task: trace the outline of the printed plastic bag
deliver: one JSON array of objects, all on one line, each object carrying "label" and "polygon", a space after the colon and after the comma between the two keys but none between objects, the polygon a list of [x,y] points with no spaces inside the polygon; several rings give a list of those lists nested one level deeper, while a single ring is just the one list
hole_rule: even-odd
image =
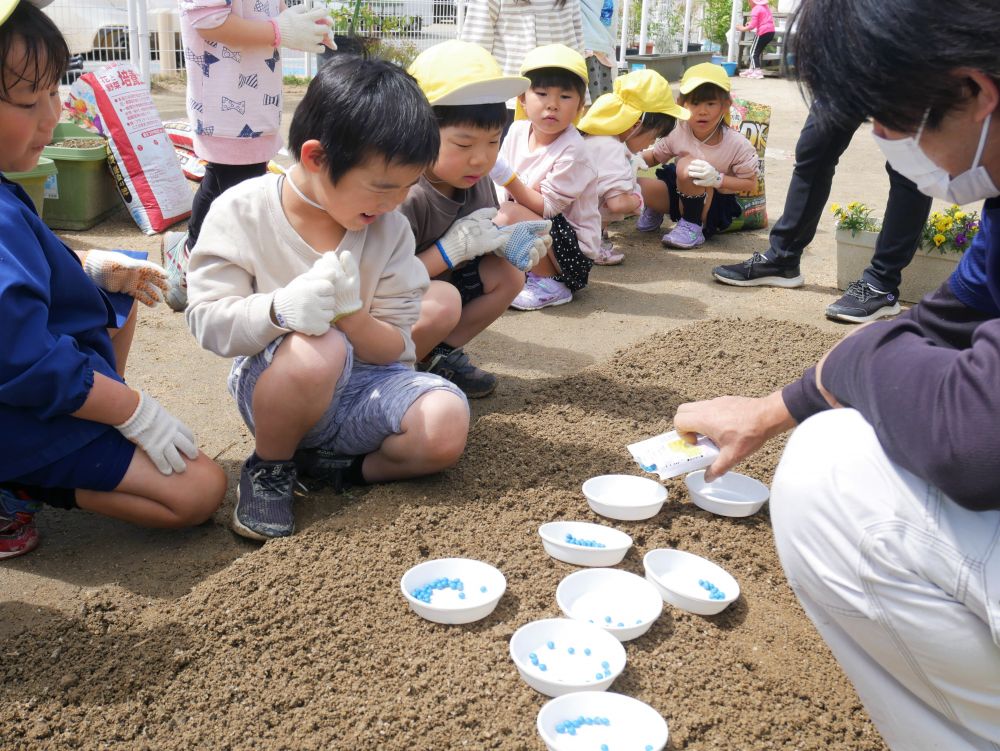
[{"label": "printed plastic bag", "polygon": [[749,192],[737,194],[737,199],[743,211],[742,216],[736,218],[725,232],[768,227],[768,220],[766,210],[765,181],[765,154],[771,111],[769,106],[743,99],[734,97],[730,111],[731,117],[731,126],[747,138],[756,150],[759,158],[759,168],[756,188]]},{"label": "printed plastic bag", "polygon": [[72,85],[65,105],[77,122],[109,138],[110,149],[109,164],[117,182],[120,194],[136,224],[146,235],[160,232],[191,215],[192,194],[151,97],[134,68],[125,63],[113,63],[94,72],[86,73]]}]

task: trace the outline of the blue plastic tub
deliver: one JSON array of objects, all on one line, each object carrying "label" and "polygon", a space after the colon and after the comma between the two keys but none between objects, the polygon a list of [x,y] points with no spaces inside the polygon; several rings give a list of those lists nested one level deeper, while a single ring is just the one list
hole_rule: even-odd
[{"label": "blue plastic tub", "polygon": [[731,77],[736,75],[737,71],[737,62],[721,62],[720,65],[726,70],[727,74]]}]

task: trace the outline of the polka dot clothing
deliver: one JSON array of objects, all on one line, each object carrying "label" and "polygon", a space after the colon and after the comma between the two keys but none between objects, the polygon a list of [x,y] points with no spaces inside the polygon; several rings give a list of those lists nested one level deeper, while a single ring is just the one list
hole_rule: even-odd
[{"label": "polka dot clothing", "polygon": [[592,55],[586,58],[588,72],[588,86],[591,102],[595,101],[600,95],[613,92],[613,77],[611,68],[601,63],[596,56]]},{"label": "polka dot clothing", "polygon": [[551,219],[552,224],[550,232],[552,239],[552,250],[561,272],[553,278],[563,283],[574,292],[587,286],[590,271],[594,262],[584,255],[580,249],[576,232],[562,214]]}]

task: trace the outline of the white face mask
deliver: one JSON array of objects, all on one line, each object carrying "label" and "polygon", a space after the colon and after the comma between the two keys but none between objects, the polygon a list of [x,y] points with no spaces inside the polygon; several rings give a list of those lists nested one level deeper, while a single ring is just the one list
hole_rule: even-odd
[{"label": "white face mask", "polygon": [[886,139],[873,134],[877,144],[893,168],[898,172],[913,181],[922,193],[960,205],[975,202],[1000,195],[1000,191],[994,183],[986,169],[980,163],[987,139],[992,113],[984,121],[977,150],[971,168],[953,178],[928,157],[918,145],[929,113],[929,109],[924,115],[922,122],[915,136],[893,140]]}]

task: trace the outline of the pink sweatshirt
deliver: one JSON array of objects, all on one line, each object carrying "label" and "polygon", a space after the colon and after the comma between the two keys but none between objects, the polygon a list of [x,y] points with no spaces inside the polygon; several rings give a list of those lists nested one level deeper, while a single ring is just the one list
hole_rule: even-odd
[{"label": "pink sweatshirt", "polygon": [[[597,171],[586,153],[583,137],[575,127],[569,127],[550,145],[531,150],[529,146],[531,123],[525,119],[513,123],[502,144],[500,152],[507,160],[525,185],[541,192],[544,202],[543,216],[548,219],[562,214],[575,230],[582,253],[592,259],[598,257],[601,231],[601,219],[598,207],[597,184]],[[509,193],[498,186],[501,201],[510,199]]]},{"label": "pink sweatshirt", "polygon": [[769,6],[765,4],[760,4],[753,7],[749,21],[747,25],[750,29],[754,29],[758,36],[767,33],[772,32],[776,29],[772,13]]},{"label": "pink sweatshirt", "polygon": [[[700,142],[693,134],[687,122],[679,121],[669,135],[657,141],[652,150],[657,163],[663,164],[676,157],[689,157],[705,160],[722,173],[740,178],[746,178],[755,176],[760,165],[756,150],[742,134],[728,126],[722,125],[723,138],[719,143],[711,146]],[[734,192],[720,189],[721,193]]]},{"label": "pink sweatshirt", "polygon": [[277,17],[283,8],[282,0],[180,0],[180,20],[187,74],[187,109],[193,132],[194,150],[198,156],[210,162],[233,165],[266,162],[276,154],[282,145],[279,129],[282,105],[282,70],[279,51],[272,46],[232,49],[220,42],[208,42],[198,33],[198,29],[212,29],[222,25],[231,13],[248,20],[264,21]]}]

